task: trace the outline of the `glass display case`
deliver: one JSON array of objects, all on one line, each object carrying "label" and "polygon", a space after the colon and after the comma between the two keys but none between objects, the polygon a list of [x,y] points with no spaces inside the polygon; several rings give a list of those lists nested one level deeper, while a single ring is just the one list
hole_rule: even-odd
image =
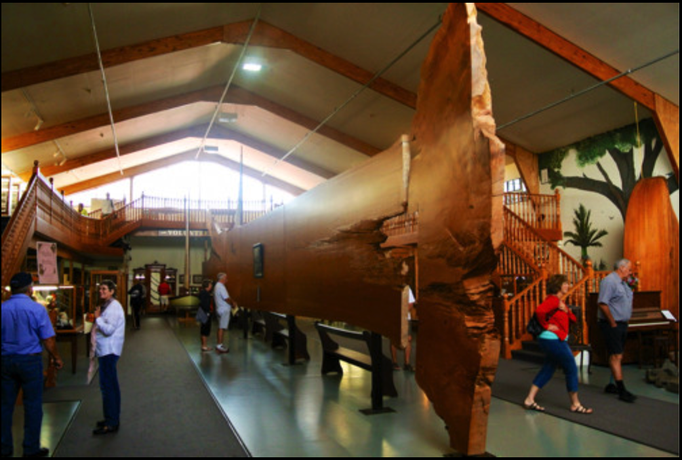
[{"label": "glass display case", "polygon": [[73,330],[83,326],[83,312],[82,304],[77,303],[77,287],[72,285],[34,285],[33,291],[33,295],[36,301],[45,307],[56,330]]}]

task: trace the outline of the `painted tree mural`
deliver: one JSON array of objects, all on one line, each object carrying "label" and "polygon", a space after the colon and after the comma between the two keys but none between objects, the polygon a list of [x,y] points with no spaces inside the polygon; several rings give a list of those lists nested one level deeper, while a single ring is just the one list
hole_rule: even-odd
[{"label": "painted tree mural", "polygon": [[[624,221],[631,195],[637,182],[641,179],[653,177],[654,168],[663,150],[663,143],[658,134],[653,119],[647,119],[636,125],[631,125],[591,137],[572,145],[560,148],[539,156],[540,169],[547,169],[552,188],[561,187],[578,189],[603,195],[617,207]],[[562,171],[562,164],[571,149],[576,149],[576,161],[581,168],[595,164],[601,175],[601,179],[589,178],[584,172],[582,176],[563,176]],[[605,157],[611,158],[616,165],[621,181],[620,186],[607,172],[602,163]],[[636,175],[635,160],[635,148],[641,142],[644,148],[640,176]],[[678,189],[678,184],[672,171],[666,178],[670,195]]]}]

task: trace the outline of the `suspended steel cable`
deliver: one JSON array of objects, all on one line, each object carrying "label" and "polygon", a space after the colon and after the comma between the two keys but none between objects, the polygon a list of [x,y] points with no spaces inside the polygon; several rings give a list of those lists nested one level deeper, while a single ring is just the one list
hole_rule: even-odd
[{"label": "suspended steel cable", "polygon": [[88,9],[91,21],[92,28],[100,70],[101,72],[102,78],[108,110],[109,117],[112,131],[115,150],[118,161],[119,170],[121,175],[124,175],[121,160],[118,142],[113,115],[108,87],[99,45],[94,16],[92,9],[92,4],[88,3]]},{"label": "suspended steel cable", "polygon": [[542,108],[529,113],[516,119],[501,125],[497,127],[497,131],[501,130],[514,124],[539,114],[545,111],[555,107],[575,98],[583,95],[600,87],[608,84],[618,79],[657,63],[679,53],[679,49],[634,68],[628,70],[606,80],[600,82],[576,93],[554,102]]},{"label": "suspended steel cable", "polygon": [[261,14],[262,4],[259,4],[258,12],[252,24],[239,57],[234,67],[212,117],[205,134],[201,141],[200,145],[195,158],[197,160],[205,146],[206,141],[211,130],[222,108],[222,105],[230,86],[243,59]]},{"label": "suspended steel cable", "polygon": [[266,177],[271,171],[292,154],[314,134],[320,130],[323,126],[367,88],[372,85],[375,81],[433,31],[440,26],[442,20],[440,17],[437,22],[381,70],[375,74],[372,78],[352,95],[342,104],[335,109],[313,129],[306,134],[301,140],[284,155],[273,163],[267,170],[262,173],[262,177]]}]

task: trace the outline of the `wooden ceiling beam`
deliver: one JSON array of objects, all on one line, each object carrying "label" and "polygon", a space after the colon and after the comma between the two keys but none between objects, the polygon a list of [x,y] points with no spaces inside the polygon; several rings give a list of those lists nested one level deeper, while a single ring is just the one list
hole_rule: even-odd
[{"label": "wooden ceiling beam", "polygon": [[[249,42],[249,46],[259,46],[289,50],[305,58],[358,83],[364,85],[374,77],[373,73],[316,46],[266,22],[260,20]],[[417,98],[416,94],[382,78],[377,78],[369,87],[376,92],[392,99],[415,110]],[[243,44],[246,40],[252,21],[246,21],[226,26],[223,42],[233,44]]]},{"label": "wooden ceiling beam", "polygon": [[[225,102],[230,103],[246,105],[253,105],[276,115],[298,125],[312,130],[318,126],[320,122],[297,112],[284,106],[244,89],[236,85],[232,85],[227,94]],[[317,134],[324,136],[352,149],[369,156],[373,156],[381,152],[380,149],[331,127],[326,125],[317,131]]]},{"label": "wooden ceiling beam", "polygon": [[[111,67],[174,52],[221,42],[224,35],[224,27],[212,28],[148,41],[138,44],[101,51],[104,68]],[[66,59],[22,69],[2,73],[1,87],[3,92],[58,79],[99,70],[99,66],[96,53]]]},{"label": "wooden ceiling beam", "polygon": [[[622,73],[590,53],[550,30],[541,24],[516,10],[504,3],[476,3],[476,8],[500,23],[506,26],[601,81],[605,81]],[[671,165],[679,183],[679,107],[661,96],[640,84],[628,76],[623,76],[607,84],[629,98],[651,110],[657,125],[659,133],[665,145]]]},{"label": "wooden ceiling beam", "polygon": [[[71,159],[62,165],[42,166],[40,170],[42,175],[48,178],[55,175],[108,160],[116,158],[116,153],[115,148],[111,147],[94,153]],[[120,146],[119,151],[121,156],[132,154],[140,151],[177,141],[188,137],[195,136],[197,127],[192,127],[149,138],[143,140]],[[18,174],[21,179],[28,182],[32,174],[32,169]]]},{"label": "wooden ceiling beam", "polygon": [[[103,113],[97,115],[45,128],[38,131],[32,131],[2,139],[2,153],[8,152],[73,135],[92,129],[102,128],[110,125],[108,114]],[[117,123],[200,102],[209,102],[214,103],[218,101],[224,89],[221,85],[209,88],[113,111],[113,116]],[[232,84],[224,102],[245,105],[254,105],[301,126],[313,130],[320,122],[279,104]],[[317,133],[339,143],[369,156],[379,153],[380,149],[328,126],[323,126]]]},{"label": "wooden ceiling beam", "polygon": [[[164,145],[191,137],[202,139],[208,125],[204,124],[149,138],[121,146],[119,154],[123,156],[139,152],[139,151]],[[69,160],[65,164],[41,167],[41,172],[45,177],[49,177],[72,170],[116,158],[115,148],[110,148],[95,153]],[[216,125],[208,139],[215,139],[232,140],[276,159],[280,158],[286,153],[248,136]],[[306,161],[293,157],[288,157],[285,162],[311,173],[327,179],[337,175],[332,172]],[[32,169],[18,174],[21,179],[27,182],[33,173]]]},{"label": "wooden ceiling beam", "polygon": [[[110,119],[107,112],[96,115],[29,132],[24,133],[2,139],[2,153],[28,147],[86,131],[110,126]],[[142,104],[113,111],[113,118],[117,123],[142,117],[203,101],[218,100],[223,88],[215,86],[210,88],[170,97]]]},{"label": "wooden ceiling beam", "polygon": [[[150,172],[157,169],[166,167],[186,161],[195,161],[196,151],[189,151],[126,169],[123,172],[123,176],[118,172],[109,173],[94,178],[69,185],[58,189],[66,195],[70,195],[76,193],[105,185],[125,179]],[[244,174],[248,176],[297,196],[305,192],[305,190],[282,180],[271,177],[263,178],[262,172],[248,167],[243,167]],[[204,155],[198,160],[221,164],[234,170],[239,171],[240,167],[239,163],[218,155]]]},{"label": "wooden ceiling beam", "polygon": [[[612,67],[590,53],[555,33],[541,24],[516,10],[504,3],[476,3],[476,8],[502,24],[551,52],[601,81],[606,81],[622,72]],[[655,111],[654,93],[626,75],[608,84],[630,98],[653,111]]]},{"label": "wooden ceiling beam", "polygon": [[[203,30],[152,40],[138,44],[101,51],[104,68],[106,68],[166,54],[221,42],[229,44],[244,44],[253,20],[249,20]],[[251,46],[260,46],[291,50],[297,54],[363,85],[370,81],[373,76],[371,72],[263,21],[259,21],[250,42]],[[2,92],[94,71],[100,69],[95,52],[87,55],[66,59],[31,67],[2,73]],[[382,78],[377,78],[369,87],[375,91],[413,109],[416,107],[416,94],[390,82]]]},{"label": "wooden ceiling beam", "polygon": [[[282,158],[286,152],[271,146],[261,141],[241,133],[229,129],[222,126],[216,126],[208,138],[212,139],[219,138],[228,140],[232,140],[245,146],[276,159]],[[328,180],[337,174],[333,172],[304,160],[297,158],[293,156],[289,156],[284,162],[321,177]]]}]

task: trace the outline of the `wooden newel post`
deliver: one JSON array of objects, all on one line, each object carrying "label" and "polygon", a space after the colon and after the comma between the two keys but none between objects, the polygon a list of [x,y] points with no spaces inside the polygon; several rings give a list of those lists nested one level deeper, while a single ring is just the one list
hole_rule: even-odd
[{"label": "wooden newel post", "polygon": [[54,178],[50,177],[49,181],[50,181],[51,190],[50,197],[50,212],[49,210],[50,218],[50,222],[52,222],[53,206],[54,186]]},{"label": "wooden newel post", "polygon": [[512,296],[512,294],[506,294],[501,296],[503,300],[504,322],[504,353],[505,359],[511,359],[510,338],[512,332],[510,329],[510,317],[511,313],[510,311],[511,305],[509,300]]},{"label": "wooden newel post", "polygon": [[563,231],[563,229],[561,225],[561,193],[559,193],[559,189],[554,189],[554,193],[556,196],[556,226],[558,227],[559,231]]}]

